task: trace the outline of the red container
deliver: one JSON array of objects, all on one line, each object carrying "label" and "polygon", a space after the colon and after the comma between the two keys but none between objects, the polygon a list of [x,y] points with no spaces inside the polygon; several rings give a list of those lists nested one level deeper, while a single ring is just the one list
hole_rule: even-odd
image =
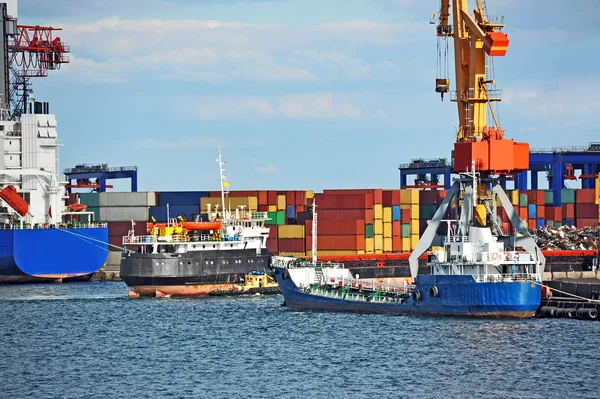
[{"label": "red container", "polygon": [[400,205],[400,191],[396,189],[397,190],[386,190],[382,192],[382,202],[383,206],[395,206]]},{"label": "red container", "polygon": [[400,236],[401,234],[401,221],[392,221],[392,236]]},{"label": "red container", "polygon": [[537,205],[536,210],[536,217],[539,218],[543,218],[541,217],[545,215],[545,206],[543,205]]},{"label": "red container", "polygon": [[573,204],[563,204],[562,209],[562,211],[563,219],[569,218],[567,219],[574,219],[575,217],[575,205]]},{"label": "red container", "polygon": [[259,204],[258,207],[258,211],[261,212],[267,212],[268,210],[268,205],[264,204]]},{"label": "red container", "polygon": [[[107,222],[108,232],[109,236],[116,236],[121,237],[126,236],[131,229],[132,225],[131,221],[125,221],[121,222]],[[135,221],[134,231],[136,235],[147,235],[147,221]]]},{"label": "red container", "polygon": [[523,221],[527,221],[528,217],[528,208],[526,207],[519,207],[518,211],[520,219]]},{"label": "red container", "polygon": [[[295,192],[293,191],[287,191],[286,193],[285,191],[286,199],[286,205],[294,205],[295,203]],[[283,250],[282,251],[283,253]]]},{"label": "red container", "polygon": [[501,218],[502,222],[509,222],[509,220],[508,215],[504,209],[505,208],[500,208],[499,207],[498,212]]},{"label": "red container", "polygon": [[545,191],[543,190],[537,190],[536,193],[536,204],[539,205],[544,205],[545,203]]},{"label": "red container", "polygon": [[554,217],[555,211],[554,213],[554,208],[550,207],[545,207],[544,210],[544,219],[553,221],[555,220]]},{"label": "red container", "polygon": [[268,200],[267,191],[263,190],[260,190],[258,194],[258,205],[268,205]]},{"label": "red container", "polygon": [[121,250],[119,249],[123,247],[123,236],[110,236],[108,237],[108,241],[109,247],[107,248],[111,251],[116,251]]},{"label": "red container", "polygon": [[301,238],[287,238],[283,239],[283,238],[278,240],[278,248],[279,252],[305,252],[305,239]]},{"label": "red container", "polygon": [[395,252],[400,252],[402,248],[402,238],[399,236],[393,236],[392,239],[392,251]]},{"label": "red container", "polygon": [[419,195],[419,203],[422,205],[430,205],[439,204],[440,200],[439,199],[439,191],[437,190],[420,190]]},{"label": "red container", "polygon": [[[364,235],[356,236],[351,235],[331,236],[323,236],[319,234],[317,238],[317,250],[365,250],[365,240]],[[306,251],[312,251],[312,236],[307,235],[305,240],[306,244]]]},{"label": "red container", "polygon": [[267,238],[266,245],[267,249],[274,254],[276,254],[279,252],[278,249],[278,240],[275,238]]},{"label": "red container", "polygon": [[321,194],[314,195],[318,210],[319,209],[325,210],[330,209],[373,209],[373,193],[368,193],[366,194],[333,195]]},{"label": "red container", "polygon": [[534,219],[532,219],[528,221],[528,229],[531,230],[536,230],[537,226],[536,225],[536,220]]},{"label": "red container", "polygon": [[[363,220],[348,219],[350,220],[318,220],[317,233],[318,236],[325,235],[364,235],[365,229],[365,224]],[[306,221],[305,226],[306,235],[312,235],[312,221]]]},{"label": "red container", "polygon": [[575,215],[577,220],[582,219],[596,219],[598,222],[598,205],[594,204],[584,203],[577,203],[576,206]]},{"label": "red container", "polygon": [[585,227],[595,227],[598,223],[598,218],[588,219],[581,218],[583,219],[578,218],[576,222],[576,226],[578,229],[582,229]]},{"label": "red container", "polygon": [[323,190],[323,195],[345,195],[368,194],[373,194],[373,204],[382,204],[383,196],[383,189],[331,189],[329,190]]},{"label": "red container", "polygon": [[277,205],[277,192],[272,190],[269,190],[267,193],[267,197],[268,205]]},{"label": "red container", "polygon": [[268,226],[269,230],[269,234],[268,238],[273,239],[277,239],[278,237],[278,230],[277,226],[273,225],[269,225],[271,226]]},{"label": "red container", "polygon": [[576,203],[579,204],[595,204],[595,189],[578,189],[575,194],[576,198]]},{"label": "red container", "polygon": [[306,192],[304,191],[296,191],[295,193],[295,197],[294,204],[296,207],[297,210],[299,206],[304,206],[305,204],[306,198]]},{"label": "red container", "polygon": [[445,199],[447,195],[447,191],[445,190],[437,190],[439,191],[439,195],[440,203]]},{"label": "red container", "polygon": [[537,196],[535,191],[529,190],[530,191],[526,191],[527,196],[527,200],[528,204],[536,204]]},{"label": "red container", "polygon": [[556,222],[563,220],[562,219],[562,208],[560,207],[556,207],[552,209],[554,209],[554,212],[553,219],[550,219]]},{"label": "red container", "polygon": [[401,219],[402,223],[409,223],[410,219],[410,209],[401,209]]}]

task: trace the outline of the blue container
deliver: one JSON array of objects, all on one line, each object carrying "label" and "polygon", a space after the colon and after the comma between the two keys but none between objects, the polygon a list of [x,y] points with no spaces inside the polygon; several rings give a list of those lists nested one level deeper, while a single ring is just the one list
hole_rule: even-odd
[{"label": "blue container", "polygon": [[395,221],[399,221],[401,217],[400,214],[401,216],[400,206],[392,206],[392,220]]},{"label": "blue container", "polygon": [[286,210],[286,218],[289,219],[294,219],[296,218],[295,209],[295,205],[287,205]]},{"label": "blue container", "polygon": [[574,219],[570,218],[563,220],[563,224],[568,225],[566,226],[572,227],[574,224]]},{"label": "blue container", "polygon": [[[195,215],[199,214],[199,205],[181,206],[173,206],[169,205],[169,218],[176,218],[179,216],[183,216],[186,220],[190,220],[191,215]],[[167,206],[155,206],[149,208],[149,212],[150,220],[152,220],[152,216],[158,222],[167,222]]]},{"label": "blue container", "polygon": [[545,224],[545,220],[543,218],[539,218],[537,219],[536,228],[538,229],[544,226]]},{"label": "blue container", "polygon": [[531,219],[535,219],[536,217],[536,205],[534,204],[529,204],[528,207],[528,218]]},{"label": "blue container", "polygon": [[158,199],[158,206],[165,206],[168,204],[171,206],[199,206],[201,198],[208,197],[210,196],[210,192],[191,191],[174,191],[170,192],[159,192]]}]

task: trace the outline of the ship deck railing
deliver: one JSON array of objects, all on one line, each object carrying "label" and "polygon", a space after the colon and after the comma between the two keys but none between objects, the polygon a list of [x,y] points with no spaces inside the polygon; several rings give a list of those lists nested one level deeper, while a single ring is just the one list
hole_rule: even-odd
[{"label": "ship deck railing", "polygon": [[184,243],[211,244],[224,243],[232,243],[239,242],[239,240],[219,239],[221,240],[214,239],[212,235],[191,236],[187,235],[171,235],[167,236],[153,235],[129,235],[123,237],[123,244],[127,245],[132,244],[161,244]]},{"label": "ship deck railing", "polygon": [[415,289],[415,285],[406,283],[402,284],[394,284],[365,280],[350,278],[344,278],[340,279],[332,278],[327,281],[327,285],[341,287],[352,288],[361,290],[380,291],[395,293],[410,293]]},{"label": "ship deck railing", "polygon": [[446,242],[450,243],[457,242],[468,242],[468,236],[464,235],[457,235],[455,236],[450,236],[446,238]]},{"label": "ship deck railing", "polygon": [[57,228],[61,229],[68,228],[107,228],[107,223],[91,222],[73,222],[71,223],[61,224],[57,227],[46,223],[42,224],[35,224],[23,223],[22,228],[19,223],[13,224],[0,224],[0,230],[25,230],[48,229]]},{"label": "ship deck railing", "polygon": [[537,280],[535,274],[529,273],[510,273],[508,274],[483,274],[473,275],[474,280],[479,283],[488,282],[513,282],[532,281]]},{"label": "ship deck railing", "polygon": [[506,262],[515,263],[525,263],[527,264],[535,262],[533,254],[528,253],[524,252],[510,251],[506,251],[504,252],[485,252],[479,253],[477,257],[477,261],[484,262],[489,261],[502,263]]}]

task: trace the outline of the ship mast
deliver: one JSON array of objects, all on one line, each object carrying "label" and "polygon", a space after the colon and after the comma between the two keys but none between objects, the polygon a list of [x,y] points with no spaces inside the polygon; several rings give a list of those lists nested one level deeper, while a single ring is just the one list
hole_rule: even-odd
[{"label": "ship mast", "polygon": [[217,162],[219,163],[220,175],[221,196],[222,204],[223,219],[225,219],[224,214],[226,210],[225,205],[225,197],[224,186],[226,178],[226,175],[224,174],[225,168],[222,166],[226,164],[222,160],[222,158],[220,146],[218,148],[218,157]]},{"label": "ship mast", "polygon": [[315,264],[316,267],[317,261],[317,220],[316,203],[314,198],[313,201],[313,208],[312,229],[312,260],[314,266]]}]

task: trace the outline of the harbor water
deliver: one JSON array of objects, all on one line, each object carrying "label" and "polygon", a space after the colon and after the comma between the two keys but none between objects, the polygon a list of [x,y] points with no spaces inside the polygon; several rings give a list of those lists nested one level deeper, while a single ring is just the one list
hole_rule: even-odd
[{"label": "harbor water", "polygon": [[265,398],[409,397],[596,398],[600,389],[598,353],[600,345],[600,326],[598,322],[566,319],[482,320],[341,314],[294,313],[281,308],[282,296],[193,298],[127,299],[127,286],[119,282],[0,286],[0,330],[3,334],[0,349],[0,396],[4,398],[130,398],[134,397],[213,398]]}]

